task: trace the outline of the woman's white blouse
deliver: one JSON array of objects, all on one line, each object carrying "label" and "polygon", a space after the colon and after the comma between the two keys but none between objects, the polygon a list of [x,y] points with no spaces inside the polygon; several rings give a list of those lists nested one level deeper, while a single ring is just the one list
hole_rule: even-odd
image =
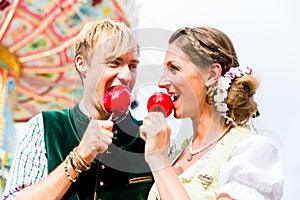
[{"label": "woman's white blouse", "polygon": [[[229,194],[231,198],[239,200],[277,200],[282,199],[284,178],[279,149],[271,141],[267,136],[259,135],[250,132],[249,128],[235,127],[208,153],[197,161],[179,176],[180,179],[187,192],[192,200],[216,200],[218,195],[224,193]],[[155,183],[150,192],[148,199],[159,199],[159,195]],[[200,178],[206,175],[212,178],[212,182],[206,185],[209,182]],[[174,152],[179,152],[175,150]]]},{"label": "woman's white blouse", "polygon": [[284,178],[279,150],[266,136],[258,135],[254,135],[240,142],[230,155],[229,161],[222,166],[219,179],[219,183],[220,187],[216,190],[217,194],[225,193],[229,194],[232,198],[237,199],[274,200],[281,199],[283,194],[283,188]]}]

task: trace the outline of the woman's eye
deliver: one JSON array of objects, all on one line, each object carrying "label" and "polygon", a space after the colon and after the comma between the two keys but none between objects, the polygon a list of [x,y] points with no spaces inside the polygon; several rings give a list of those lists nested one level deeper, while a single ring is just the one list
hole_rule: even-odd
[{"label": "woman's eye", "polygon": [[170,66],[169,67],[170,71],[178,71],[179,69],[179,68],[173,65],[172,65]]}]

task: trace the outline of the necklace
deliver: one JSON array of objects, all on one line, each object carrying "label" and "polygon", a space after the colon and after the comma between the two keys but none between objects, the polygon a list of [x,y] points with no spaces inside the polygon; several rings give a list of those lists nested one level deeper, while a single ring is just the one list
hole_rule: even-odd
[{"label": "necklace", "polygon": [[227,132],[231,126],[231,123],[220,136],[215,140],[210,143],[206,146],[199,148],[195,150],[192,149],[192,144],[193,140],[192,139],[189,145],[189,153],[190,153],[187,159],[187,161],[191,161],[193,158],[193,156],[202,152],[210,147],[221,139]]}]

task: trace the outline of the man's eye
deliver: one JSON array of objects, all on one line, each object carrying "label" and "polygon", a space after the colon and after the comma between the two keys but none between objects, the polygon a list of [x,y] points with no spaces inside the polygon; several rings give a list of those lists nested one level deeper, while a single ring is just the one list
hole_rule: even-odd
[{"label": "man's eye", "polygon": [[130,65],[129,68],[131,70],[136,70],[137,69],[137,65]]},{"label": "man's eye", "polygon": [[108,65],[110,67],[114,68],[119,66],[119,62],[115,61],[111,61],[113,62],[109,62]]}]

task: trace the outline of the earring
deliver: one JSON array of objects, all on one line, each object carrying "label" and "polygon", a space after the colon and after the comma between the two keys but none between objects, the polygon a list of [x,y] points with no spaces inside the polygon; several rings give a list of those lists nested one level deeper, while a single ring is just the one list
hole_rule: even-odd
[{"label": "earring", "polygon": [[206,80],[205,85],[206,87],[210,87],[212,84],[213,80],[211,79],[207,81]]},{"label": "earring", "polygon": [[205,84],[206,87],[210,87],[214,84],[214,80],[212,79],[210,79],[206,81]]}]

